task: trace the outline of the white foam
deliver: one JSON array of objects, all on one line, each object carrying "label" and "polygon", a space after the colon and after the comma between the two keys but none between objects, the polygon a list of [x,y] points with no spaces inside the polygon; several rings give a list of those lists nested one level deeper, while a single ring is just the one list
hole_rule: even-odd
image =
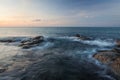
[{"label": "white foam", "polygon": [[34,49],[36,49],[43,50],[48,48],[54,45],[54,43],[48,42],[43,43],[45,44],[35,47],[31,48]]},{"label": "white foam", "polygon": [[113,46],[117,43],[110,41],[97,39],[95,40],[83,40],[79,39],[76,37],[60,37],[56,39],[68,39],[68,40],[81,42],[85,44],[92,45],[97,45],[95,46],[104,47]]},{"label": "white foam", "polygon": [[85,41],[80,41],[84,43],[84,44],[95,45],[101,47],[114,46],[116,44],[114,42],[110,42],[103,40],[90,40],[92,41],[87,40]]},{"label": "white foam", "polygon": [[2,44],[0,44],[0,59],[5,59],[3,58],[11,57],[17,54],[18,54],[19,48],[15,46],[9,46]]}]

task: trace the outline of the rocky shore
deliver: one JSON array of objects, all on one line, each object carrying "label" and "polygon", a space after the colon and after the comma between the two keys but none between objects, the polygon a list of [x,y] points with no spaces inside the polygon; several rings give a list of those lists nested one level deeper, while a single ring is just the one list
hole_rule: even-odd
[{"label": "rocky shore", "polygon": [[113,49],[109,50],[105,50],[99,51],[93,55],[94,58],[106,65],[118,76],[119,80],[120,80],[120,47],[118,46],[120,46],[116,41],[116,47]]},{"label": "rocky shore", "polygon": [[[115,47],[113,49],[109,50],[105,50],[97,51],[98,52],[94,54],[93,57],[94,58],[106,65],[116,74],[119,80],[120,80],[120,39],[119,39],[115,41],[116,43]],[[91,40],[91,38],[84,36],[82,36],[78,34],[76,34],[76,38],[77,37],[82,40]]]},{"label": "rocky shore", "polygon": [[[110,75],[115,74],[115,78],[116,76],[117,80],[120,80],[120,41],[119,39],[114,42],[116,43],[115,46],[110,50],[101,50],[96,52],[92,57],[108,67],[108,71],[110,68],[110,74],[112,74]],[[6,39],[2,40],[1,38],[0,42],[5,43],[11,43],[19,41],[20,42],[17,46],[23,49],[29,49],[33,47],[38,46],[44,42],[45,42],[45,38],[42,36],[38,36],[34,37],[26,39],[21,40],[11,39]],[[77,34],[73,37],[76,37],[78,40],[89,41],[93,40],[93,38],[85,36],[78,34]],[[33,78],[31,78],[30,75],[27,75],[27,79],[25,76],[22,80],[38,80]],[[6,69],[1,67],[0,68],[0,73],[2,73],[6,71]],[[30,74],[34,75],[33,74],[32,72],[29,73],[29,71],[27,71],[26,74]],[[45,75],[41,73],[41,74],[37,76],[37,75],[35,76],[39,77],[43,75]],[[80,66],[76,66],[78,67],[82,66],[81,65],[82,64],[78,62],[80,65]],[[41,61],[39,62],[41,66],[42,65],[44,65],[40,63],[42,63]],[[57,64],[58,65],[56,62],[54,66],[51,67],[56,67],[55,65]],[[86,64],[89,66],[91,63]],[[52,61],[48,64],[50,65],[52,62]],[[62,56],[60,59],[60,62],[62,59],[61,60]],[[39,65],[36,66],[39,68]],[[76,63],[77,61],[75,58]],[[45,62],[48,63],[48,62],[49,61]],[[46,66],[46,65],[44,62],[45,66]],[[66,63],[63,64],[66,65]],[[42,67],[41,67],[41,68],[45,69]],[[95,66],[94,64],[93,67]],[[56,58],[55,60],[57,60]],[[60,63],[61,66],[61,62]],[[64,67],[63,65],[62,67]],[[26,69],[28,70],[30,69]],[[56,68],[55,70],[57,70]],[[39,73],[38,71],[37,73]],[[47,75],[49,75],[48,73]],[[85,80],[87,80],[86,78]],[[91,78],[90,80],[92,80]],[[66,68],[67,70],[67,67]]]},{"label": "rocky shore", "polygon": [[26,49],[37,46],[44,41],[44,37],[42,36],[35,36],[37,37],[32,37],[27,39],[23,39],[22,41],[22,39],[18,39],[14,37],[15,38],[11,38],[3,39],[5,38],[1,39],[0,38],[0,42],[3,43],[7,43],[20,42],[20,44],[18,46],[24,49]]}]

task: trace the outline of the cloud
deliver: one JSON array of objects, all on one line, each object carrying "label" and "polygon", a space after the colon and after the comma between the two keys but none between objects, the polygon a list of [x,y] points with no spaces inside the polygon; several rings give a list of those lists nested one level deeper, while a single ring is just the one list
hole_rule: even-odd
[{"label": "cloud", "polygon": [[83,18],[93,18],[94,17],[91,13],[83,12],[78,12],[80,13],[76,13],[76,16]]},{"label": "cloud", "polygon": [[35,22],[41,22],[43,20],[39,19],[35,19],[31,21]]}]

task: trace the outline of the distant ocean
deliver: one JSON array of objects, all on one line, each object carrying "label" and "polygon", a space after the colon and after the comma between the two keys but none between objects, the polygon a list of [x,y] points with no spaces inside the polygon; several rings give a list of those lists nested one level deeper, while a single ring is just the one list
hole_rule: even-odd
[{"label": "distant ocean", "polygon": [[[0,42],[0,66],[6,68],[11,71],[10,73],[6,73],[1,76],[0,75],[0,80],[20,80],[18,79],[20,76],[15,79],[11,76],[16,76],[14,75],[10,75],[13,74],[20,75],[18,74],[21,69],[21,68],[23,64],[25,68],[27,63],[28,64],[29,64],[31,59],[33,60],[39,58],[37,57],[45,53],[55,53],[62,54],[60,53],[68,54],[72,55],[70,54],[78,55],[83,58],[88,58],[92,60],[92,56],[96,51],[101,50],[108,50],[114,47],[115,45],[115,40],[120,38],[120,27],[42,27],[40,28],[37,27],[33,28],[0,28],[0,38],[1,40],[8,39],[13,39],[17,40],[17,42],[9,43],[4,43]],[[22,49],[16,45],[20,44],[20,41],[31,37],[35,37],[36,36],[44,36],[45,40],[45,42],[41,45],[36,46],[29,49]],[[81,40],[75,37],[76,34],[78,34],[89,37],[93,38],[93,40]],[[28,56],[25,56],[29,54],[32,54]],[[17,71],[14,71],[15,70]]]},{"label": "distant ocean", "polygon": [[112,38],[110,39],[115,38],[119,38],[120,32],[120,27],[42,27],[38,28],[40,27],[31,28],[27,27],[29,28],[0,28],[0,37],[14,36],[18,37],[16,36],[35,36],[39,35],[50,36],[70,36],[75,34],[78,33],[82,35],[83,35],[99,38]]}]

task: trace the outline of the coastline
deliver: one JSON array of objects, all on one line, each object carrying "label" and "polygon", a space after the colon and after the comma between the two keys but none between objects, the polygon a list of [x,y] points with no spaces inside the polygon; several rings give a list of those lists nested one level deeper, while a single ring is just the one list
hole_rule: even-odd
[{"label": "coastline", "polygon": [[[5,57],[5,61],[7,57],[8,59],[8,63],[5,65],[1,65],[2,67],[0,69],[0,76],[3,77],[3,79],[5,78],[7,73],[15,73],[17,74],[17,76],[16,78],[20,78],[22,80],[30,80],[30,78],[26,79],[24,79],[25,77],[22,79],[20,75],[19,77],[20,74],[24,74],[24,71],[27,74],[28,74],[30,70],[31,75],[35,75],[32,72],[28,67],[36,63],[36,64],[40,61],[38,60],[43,58],[42,57],[46,56],[50,56],[58,55],[56,56],[66,55],[68,57],[69,57],[67,53],[67,55],[66,54],[63,49],[63,54],[61,49],[59,53],[54,51],[59,51],[53,43],[55,43],[61,45],[57,42],[60,41],[62,41],[63,44],[67,44],[67,46],[71,43],[75,42],[75,44],[77,44],[72,47],[82,44],[89,46],[89,45],[95,47],[93,46],[97,46],[99,47],[96,51],[90,52],[92,53],[91,57],[85,56],[86,55],[80,56],[83,54],[78,54],[69,53],[70,56],[75,56],[79,56],[80,60],[83,60],[83,64],[87,64],[86,63],[88,64],[88,67],[91,63],[91,61],[93,65],[94,63],[93,67],[98,66],[108,71],[103,73],[105,74],[103,75],[108,75],[114,78],[114,77],[119,79],[119,77],[120,75],[116,75],[117,73],[113,70],[115,69],[111,67],[113,69],[109,69],[110,67],[102,67],[102,65],[104,66],[108,66],[106,63],[105,65],[103,61],[99,60],[103,58],[99,57],[101,58],[94,57],[97,55],[98,52],[98,57],[101,52],[105,53],[106,52],[115,52],[111,54],[113,55],[118,52],[111,50],[115,48],[116,48],[116,41],[114,44],[112,41],[111,45],[109,42],[104,42],[104,44],[103,41],[99,44],[103,44],[104,45],[99,46],[99,45],[95,40],[87,36],[79,35],[77,33],[77,35],[69,37],[59,37],[53,38],[49,37],[45,38],[44,36],[39,36],[28,38],[22,37],[24,38],[12,38],[2,39],[1,38],[0,43],[4,43],[7,47],[9,44],[9,48],[11,46],[18,46],[18,48],[14,51],[18,50],[17,54],[13,55],[12,54],[10,59],[9,57],[11,56]],[[109,50],[107,49],[106,51],[105,49],[103,50],[100,49],[100,52],[99,49],[101,47],[108,47],[111,46]],[[13,78],[10,80],[15,80],[15,78],[16,77],[11,77],[12,76],[11,75],[7,75],[7,76],[11,76],[10,77],[8,78]],[[15,70],[22,71],[17,73],[15,72]],[[41,67],[40,66],[39,64],[35,66]],[[62,46],[56,46],[59,48]],[[86,58],[89,59],[86,61],[85,57]],[[47,64],[51,64],[53,62],[51,62]],[[29,67],[34,69],[35,65],[34,67]],[[5,62],[4,60],[2,61],[6,63],[7,61]],[[27,76],[31,77],[30,76],[30,75],[26,75]],[[93,69],[95,68],[91,68],[89,69]],[[87,73],[90,73],[88,72],[84,71]],[[115,80],[113,79],[111,78],[111,80]],[[31,80],[35,80],[37,79],[33,79]],[[54,49],[50,48],[53,47]],[[66,49],[67,50],[69,48],[66,48]],[[107,56],[110,58],[112,57]],[[101,62],[99,62],[97,61],[98,60]],[[119,56],[120,55],[116,56],[119,57]],[[45,62],[46,64],[48,63],[46,62]],[[84,65],[82,66],[86,67]],[[105,43],[107,44],[106,46]],[[93,54],[93,59],[92,57]],[[100,63],[103,62],[103,65],[102,63]],[[81,62],[80,64],[82,65]],[[75,57],[77,58],[79,57]],[[101,69],[100,71],[102,71]],[[16,75],[12,75],[14,76]],[[109,78],[108,80],[110,80]],[[67,43],[66,42],[67,40]],[[103,56],[104,58],[104,55]],[[119,64],[118,65],[119,67]],[[99,72],[99,69],[98,70]]]}]

